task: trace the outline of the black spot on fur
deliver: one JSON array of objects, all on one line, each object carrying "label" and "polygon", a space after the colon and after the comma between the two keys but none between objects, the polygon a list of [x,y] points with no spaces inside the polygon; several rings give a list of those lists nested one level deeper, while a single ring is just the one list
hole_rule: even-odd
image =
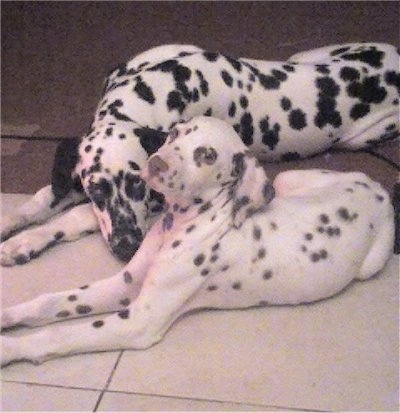
[{"label": "black spot on fur", "polygon": [[198,76],[200,83],[200,90],[203,95],[204,96],[208,96],[209,92],[209,85],[204,76],[199,70],[196,70],[196,75]]},{"label": "black spot on fur", "polygon": [[264,280],[268,280],[272,278],[273,272],[271,270],[267,270],[263,273],[262,277]]},{"label": "black spot on fur", "polygon": [[164,216],[163,221],[163,229],[164,231],[169,230],[172,228],[174,220],[174,217],[172,213],[168,213]]},{"label": "black spot on fur", "polygon": [[242,116],[240,120],[239,131],[239,135],[241,136],[243,143],[247,146],[249,146],[253,144],[253,136],[254,130],[253,123],[253,119],[251,114],[246,112]]},{"label": "black spot on fur", "polygon": [[237,72],[241,72],[242,68],[242,64],[237,60],[228,56],[224,56],[225,58],[229,63]]},{"label": "black spot on fur", "polygon": [[273,76],[261,74],[258,76],[260,83],[265,89],[270,90],[275,90],[279,89],[280,85],[280,80],[277,78]]},{"label": "black spot on fur", "polygon": [[288,72],[295,72],[295,67],[292,65],[291,65],[286,64],[281,67]]},{"label": "black spot on fur", "polygon": [[257,255],[258,259],[262,259],[265,258],[266,254],[266,252],[265,248],[260,248],[257,253]]},{"label": "black spot on fur", "polygon": [[246,168],[246,164],[244,160],[245,155],[243,154],[245,153],[237,153],[233,155],[232,160],[232,167],[231,176],[234,178],[238,178],[242,177],[244,173]]},{"label": "black spot on fur", "polygon": [[213,244],[212,251],[214,252],[218,250],[220,246],[219,242],[218,244],[217,242],[214,246]]},{"label": "black spot on fur", "polygon": [[140,76],[139,75],[136,79],[136,84],[134,90],[140,98],[151,104],[155,104],[155,98],[151,88],[144,82]]},{"label": "black spot on fur", "polygon": [[214,62],[218,60],[218,59],[221,55],[219,53],[209,52],[204,52],[203,54],[206,60],[211,61],[209,62]]},{"label": "black spot on fur", "polygon": [[123,106],[123,104],[122,100],[118,99],[112,103],[108,106],[107,111],[116,119],[122,121],[132,122],[132,119],[126,115],[121,112],[117,109]]},{"label": "black spot on fur", "polygon": [[285,111],[289,111],[291,109],[292,105],[292,104],[289,98],[285,97],[284,96],[281,100],[281,108]]},{"label": "black spot on fur", "polygon": [[181,240],[175,240],[171,245],[172,248],[176,248],[181,244]]},{"label": "black spot on fur", "polygon": [[72,315],[71,314],[69,311],[65,310],[59,312],[54,316],[57,318],[66,318]]},{"label": "black spot on fur", "polygon": [[131,301],[129,298],[123,298],[125,299],[121,299],[119,303],[123,306],[126,307],[130,305]]},{"label": "black spot on fur", "polygon": [[347,81],[352,81],[359,80],[360,78],[360,73],[357,69],[350,67],[344,67],[340,70],[339,74],[342,80]]},{"label": "black spot on fur", "polygon": [[342,207],[338,209],[337,212],[338,217],[345,221],[351,222],[351,221],[355,220],[358,216],[358,214],[356,213],[351,214],[346,207]]},{"label": "black spot on fur", "polygon": [[321,129],[327,125],[331,125],[335,128],[339,128],[342,124],[342,119],[340,113],[336,109],[337,104],[336,99],[340,92],[340,88],[332,78],[328,77],[321,77],[316,79],[316,85],[319,90],[318,99],[317,104],[318,112],[315,118],[315,125]]},{"label": "black spot on fur", "polygon": [[241,282],[237,281],[238,282],[234,282],[232,285],[232,288],[236,290],[240,290],[242,287],[242,286]]},{"label": "black spot on fur", "polygon": [[347,47],[342,47],[334,50],[330,52],[331,57],[332,56],[336,56],[343,53],[347,52],[350,48],[349,46],[345,46]]},{"label": "black spot on fur", "polygon": [[385,98],[387,94],[386,89],[380,86],[380,80],[379,76],[374,76],[370,77],[366,77],[362,82],[355,82],[351,83],[348,87],[348,92],[350,96],[359,98],[362,102],[369,103],[381,103]]},{"label": "black spot on fur", "polygon": [[211,201],[209,201],[205,203],[199,208],[198,213],[200,214],[205,212],[211,208],[212,206],[212,205]]},{"label": "black spot on fur", "polygon": [[236,106],[235,102],[231,102],[231,104],[228,111],[228,115],[231,117],[234,117],[236,113]]},{"label": "black spot on fur", "polygon": [[262,232],[260,227],[256,226],[254,226],[253,229],[253,236],[254,240],[259,241],[261,238]]},{"label": "black spot on fur", "polygon": [[391,85],[396,87],[398,93],[400,94],[400,73],[396,73],[395,71],[389,71],[385,73],[385,80],[388,85]]},{"label": "black spot on fur", "polygon": [[295,109],[290,112],[289,117],[289,125],[290,125],[292,129],[299,130],[303,129],[307,126],[306,119],[306,114],[300,109]]},{"label": "black spot on fur", "polygon": [[216,151],[213,147],[208,147],[200,146],[195,149],[193,153],[193,159],[198,167],[200,167],[205,164],[208,165],[213,165],[216,161],[218,157],[218,153]]},{"label": "black spot on fur", "polygon": [[125,310],[120,311],[117,313],[120,318],[124,320],[129,319],[130,314],[130,310],[129,309],[125,309]]},{"label": "black spot on fur", "polygon": [[329,217],[329,216],[325,214],[321,214],[319,217],[320,221],[324,224],[328,224],[330,222]]},{"label": "black spot on fur", "polygon": [[56,241],[60,240],[65,237],[65,233],[63,231],[59,231],[54,234],[54,238]]},{"label": "black spot on fur", "polygon": [[367,189],[371,189],[371,188],[366,182],[360,181],[354,181],[354,184],[358,186],[362,186],[360,187]]},{"label": "black spot on fur", "polygon": [[169,92],[167,99],[167,106],[169,111],[176,110],[177,110],[181,115],[186,107],[186,104],[183,99],[182,96],[181,92],[180,92],[176,90]]},{"label": "black spot on fur", "polygon": [[133,281],[132,274],[131,276],[130,272],[126,271],[123,274],[123,278],[125,283],[127,284],[131,284]]},{"label": "black spot on fur", "polygon": [[216,262],[219,258],[220,257],[216,254],[212,255],[210,258],[210,262],[212,263]]},{"label": "black spot on fur", "polygon": [[342,54],[340,59],[351,61],[360,61],[369,65],[375,68],[382,68],[382,61],[384,57],[384,52],[380,51],[375,48],[371,48],[370,50],[366,50],[358,52]]},{"label": "black spot on fur", "polygon": [[367,115],[370,111],[370,105],[362,103],[358,103],[353,106],[350,111],[350,115],[353,120],[356,120],[361,118]]},{"label": "black spot on fur", "polygon": [[317,64],[315,67],[317,72],[323,74],[330,74],[330,70],[328,65],[324,64]]},{"label": "black spot on fur", "polygon": [[232,87],[233,83],[233,79],[231,75],[225,70],[222,70],[221,72],[221,76],[224,82],[227,86]]},{"label": "black spot on fur", "polygon": [[247,97],[245,96],[241,96],[240,99],[240,106],[244,109],[246,109],[248,106],[248,102],[249,104]]},{"label": "black spot on fur", "polygon": [[92,307],[87,305],[78,305],[75,310],[77,314],[81,314],[81,315],[90,313],[92,311]]},{"label": "black spot on fur", "polygon": [[205,255],[204,254],[200,254],[198,255],[194,258],[193,262],[196,266],[200,266],[202,263],[203,265],[203,263],[205,259]]},{"label": "black spot on fur", "polygon": [[99,328],[103,326],[104,326],[104,321],[100,320],[98,320],[94,322],[93,321],[92,326],[95,328]]},{"label": "black spot on fur", "polygon": [[262,141],[264,145],[266,145],[272,150],[275,148],[279,141],[280,125],[277,123],[270,125],[270,121],[268,116],[265,117],[265,118],[260,121],[259,126],[262,133]]}]

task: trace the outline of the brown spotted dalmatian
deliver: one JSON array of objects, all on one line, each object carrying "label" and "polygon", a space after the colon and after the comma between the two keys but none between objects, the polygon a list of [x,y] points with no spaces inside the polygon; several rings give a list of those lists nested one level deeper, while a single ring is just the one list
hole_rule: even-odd
[{"label": "brown spotted dalmatian", "polygon": [[[232,125],[248,149],[261,161],[286,161],[303,158],[334,148],[356,149],[395,138],[399,133],[399,54],[393,46],[376,43],[351,43],[325,47],[297,54],[287,61],[279,62],[235,58],[189,45],[165,45],[145,52],[113,70],[107,78],[102,97],[90,129],[79,141],[67,140],[58,149],[52,176],[52,184],[42,189],[24,205],[2,220],[2,243],[0,247],[0,264],[8,266],[26,263],[57,243],[74,240],[99,229],[114,254],[127,262],[139,247],[150,226],[151,219],[162,210],[162,197],[148,186],[140,175],[147,158],[163,144],[170,129],[179,122],[203,115],[223,119]],[[29,228],[33,223],[40,226]]]},{"label": "brown spotted dalmatian", "polygon": [[[145,164],[141,176],[152,189],[164,194],[166,202],[164,212],[147,234],[137,252],[124,269],[113,277],[96,282],[84,288],[41,296],[31,301],[3,310],[2,328],[18,326],[47,326],[22,337],[3,336],[3,365],[22,359],[38,363],[54,357],[85,352],[130,349],[145,349],[160,341],[177,318],[190,311],[206,308],[231,309],[275,305],[308,303],[335,295],[354,280],[366,280],[381,270],[392,253],[394,234],[393,208],[387,193],[380,185],[361,173],[340,173],[324,170],[289,171],[279,174],[272,185],[257,160],[231,126],[225,122],[211,117],[197,117],[185,124],[180,124],[173,128],[165,143]],[[46,324],[88,315],[93,315],[80,325]]]}]

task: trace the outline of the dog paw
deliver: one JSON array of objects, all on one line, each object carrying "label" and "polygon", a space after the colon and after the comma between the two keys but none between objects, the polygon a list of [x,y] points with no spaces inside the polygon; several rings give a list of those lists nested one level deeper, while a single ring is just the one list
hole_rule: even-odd
[{"label": "dog paw", "polygon": [[49,242],[41,236],[24,233],[22,233],[0,244],[0,264],[3,266],[10,266],[26,264],[30,260],[39,256],[41,252],[52,245],[55,241]]}]

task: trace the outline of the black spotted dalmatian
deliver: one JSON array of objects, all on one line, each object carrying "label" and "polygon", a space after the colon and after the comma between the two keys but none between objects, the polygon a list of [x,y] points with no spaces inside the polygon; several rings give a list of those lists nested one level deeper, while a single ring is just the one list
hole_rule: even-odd
[{"label": "black spotted dalmatian", "polygon": [[[0,263],[7,266],[26,263],[46,249],[60,242],[73,240],[100,229],[104,238],[116,256],[128,262],[139,247],[154,217],[162,208],[162,197],[146,185],[140,174],[146,159],[164,143],[168,131],[179,122],[202,115],[215,117],[230,122],[246,146],[259,160],[284,161],[302,158],[333,148],[356,149],[395,138],[399,133],[399,92],[400,86],[399,57],[395,48],[389,45],[373,43],[353,43],[326,47],[297,54],[284,63],[230,57],[187,45],[168,45],[149,50],[113,70],[107,79],[102,98],[89,131],[80,141],[67,141],[58,148],[50,186],[44,188],[13,214],[3,219],[2,239],[6,241],[0,246]],[[43,225],[15,234],[33,224],[42,224],[55,215],[55,219]],[[69,213],[59,214],[69,208]]]},{"label": "black spotted dalmatian", "polygon": [[148,232],[136,254],[122,271],[112,277],[78,289],[40,296],[34,300],[3,310],[2,328],[18,326],[39,326],[84,315],[94,315],[78,325],[50,325],[22,337],[3,336],[3,365],[20,359],[39,363],[54,357],[83,352],[129,349],[145,349],[160,341],[175,320],[189,311],[210,308],[232,309],[259,306],[308,303],[335,295],[354,280],[366,280],[381,270],[392,253],[394,234],[393,208],[387,193],[380,185],[361,173],[340,173],[323,170],[290,171],[279,174],[272,185],[257,160],[230,125],[219,119],[208,117],[197,117],[187,123],[174,127],[161,148],[150,157],[140,174],[150,187],[165,196],[166,207],[161,217]]}]

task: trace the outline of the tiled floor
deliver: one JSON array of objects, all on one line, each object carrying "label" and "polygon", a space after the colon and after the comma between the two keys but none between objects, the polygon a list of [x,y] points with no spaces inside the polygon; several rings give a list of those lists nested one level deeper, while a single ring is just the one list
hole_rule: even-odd
[{"label": "tiled floor", "polygon": [[[398,311],[399,307],[398,258],[393,257],[383,273],[369,281],[355,283],[340,295],[313,305],[234,311],[203,312],[183,318],[173,327],[161,343],[148,350],[87,354],[53,360],[39,366],[23,363],[11,365],[2,370],[2,411],[64,411],[223,410],[228,411],[305,410],[352,411],[363,410],[398,411],[399,386],[398,377]],[[66,289],[111,275],[122,267],[110,255],[99,235],[95,234],[79,241],[58,246],[28,265],[2,269],[3,307],[29,299],[41,293]],[[27,198],[22,195],[2,195],[4,214]],[[18,334],[27,334],[30,330],[22,330]]]}]

